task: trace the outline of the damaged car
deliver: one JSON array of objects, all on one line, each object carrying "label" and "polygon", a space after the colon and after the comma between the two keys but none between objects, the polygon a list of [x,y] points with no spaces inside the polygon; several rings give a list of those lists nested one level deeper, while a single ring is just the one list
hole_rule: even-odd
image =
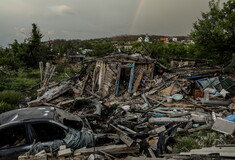
[{"label": "damaged car", "polygon": [[0,115],[0,160],[12,160],[17,159],[18,156],[30,151],[34,153],[46,148],[49,147],[55,148],[61,145],[65,145],[73,148],[92,147],[94,143],[95,139],[95,135],[84,128],[84,124],[82,120],[79,116],[74,115],[65,111],[54,107],[46,106],[42,106],[38,107],[24,108],[6,112]]}]

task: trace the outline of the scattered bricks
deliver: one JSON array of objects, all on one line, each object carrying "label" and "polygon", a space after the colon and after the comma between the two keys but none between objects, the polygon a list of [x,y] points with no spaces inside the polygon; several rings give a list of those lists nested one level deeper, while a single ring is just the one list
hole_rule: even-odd
[{"label": "scattered bricks", "polygon": [[66,149],[66,145],[61,145],[60,148],[60,150],[65,150]]},{"label": "scattered bricks", "polygon": [[58,157],[63,156],[69,156],[73,153],[72,152],[70,148],[62,150],[60,150],[58,152]]}]

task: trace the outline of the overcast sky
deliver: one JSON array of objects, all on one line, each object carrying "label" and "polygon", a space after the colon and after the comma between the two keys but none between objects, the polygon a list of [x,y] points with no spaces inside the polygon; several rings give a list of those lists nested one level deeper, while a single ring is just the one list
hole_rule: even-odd
[{"label": "overcast sky", "polygon": [[[0,5],[0,45],[5,46],[11,43],[16,39],[22,42],[29,34],[32,28],[31,24],[36,23],[44,36],[43,39],[45,41],[51,39],[86,39],[104,37],[127,34],[144,34],[171,35],[182,36],[188,34],[192,28],[192,23],[201,17],[201,12],[204,12],[208,10],[208,4],[209,0],[1,0]],[[222,0],[223,2],[227,0]]]}]

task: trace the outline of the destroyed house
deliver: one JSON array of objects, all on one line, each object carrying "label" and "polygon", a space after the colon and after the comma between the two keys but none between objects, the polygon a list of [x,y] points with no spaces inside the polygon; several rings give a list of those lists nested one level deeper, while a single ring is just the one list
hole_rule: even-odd
[{"label": "destroyed house", "polygon": [[68,61],[69,63],[73,63],[82,62],[84,60],[85,56],[80,54],[76,54],[78,55],[68,55],[67,58],[68,56]]},{"label": "destroyed house", "polygon": [[68,63],[73,63],[82,62],[84,59],[85,57],[86,56],[81,53],[75,50],[71,49],[70,49],[68,50],[67,50],[66,54],[65,52],[66,59]]},{"label": "destroyed house", "polygon": [[95,68],[93,73],[92,86],[92,93],[96,93],[102,97],[104,97],[115,94],[117,96],[127,92],[131,93],[135,93],[140,86],[144,86],[144,82],[154,79],[154,74],[162,69],[161,65],[156,60],[149,57],[138,54],[134,54],[130,55],[126,54],[112,54],[102,58],[98,58],[96,62]]}]

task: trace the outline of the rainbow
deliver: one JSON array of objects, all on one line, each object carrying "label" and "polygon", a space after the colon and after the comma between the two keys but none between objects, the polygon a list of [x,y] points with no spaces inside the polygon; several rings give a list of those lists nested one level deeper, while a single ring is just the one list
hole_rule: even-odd
[{"label": "rainbow", "polygon": [[138,16],[139,17],[144,4],[144,1],[146,0],[138,0],[136,10],[135,8],[135,12],[133,20],[131,24],[130,30],[130,34],[134,34],[135,27],[138,20]]}]

